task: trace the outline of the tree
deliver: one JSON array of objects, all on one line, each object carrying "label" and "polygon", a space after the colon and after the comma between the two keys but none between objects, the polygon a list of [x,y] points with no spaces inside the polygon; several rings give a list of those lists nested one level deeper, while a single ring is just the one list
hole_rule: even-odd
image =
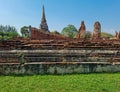
[{"label": "tree", "polygon": [[93,34],[89,31],[86,31],[85,39],[87,39],[91,38],[91,34]]},{"label": "tree", "polygon": [[67,27],[63,28],[62,32],[61,33],[62,35],[68,37],[73,38],[78,31],[77,30],[75,26],[73,25],[68,25]]},{"label": "tree", "polygon": [[60,35],[62,35],[56,30],[55,30],[50,33]]},{"label": "tree", "polygon": [[27,37],[25,38],[29,37],[29,27],[27,26],[23,26],[22,28],[21,26],[20,32],[21,30],[22,37]]},{"label": "tree", "polygon": [[6,25],[7,26],[0,25],[0,39],[9,39],[13,37],[19,36],[19,35],[15,27],[14,26]]},{"label": "tree", "polygon": [[109,33],[105,32],[101,32],[101,36],[104,38],[109,38],[113,37],[113,35]]}]

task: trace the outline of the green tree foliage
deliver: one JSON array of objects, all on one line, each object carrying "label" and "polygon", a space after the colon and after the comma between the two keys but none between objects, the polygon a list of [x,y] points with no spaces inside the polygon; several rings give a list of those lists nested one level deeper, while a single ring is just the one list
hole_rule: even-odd
[{"label": "green tree foliage", "polygon": [[19,35],[15,27],[14,26],[6,25],[7,26],[0,25],[0,39],[10,39],[10,38],[19,36]]},{"label": "green tree foliage", "polygon": [[25,38],[29,37],[29,27],[28,26],[25,26],[21,27],[20,31],[22,35],[22,37],[27,37]]},{"label": "green tree foliage", "polygon": [[86,31],[85,39],[87,39],[91,38],[91,33],[92,35],[91,31]]},{"label": "green tree foliage", "polygon": [[56,30],[55,30],[50,33],[60,35],[62,35]]},{"label": "green tree foliage", "polygon": [[75,33],[76,35],[78,31],[77,30],[75,26],[73,25],[68,25],[67,27],[63,28],[62,32],[61,33],[62,35],[68,37],[73,38],[75,35]]},{"label": "green tree foliage", "polygon": [[101,36],[104,38],[109,38],[113,37],[113,35],[109,33],[105,32],[101,32]]}]

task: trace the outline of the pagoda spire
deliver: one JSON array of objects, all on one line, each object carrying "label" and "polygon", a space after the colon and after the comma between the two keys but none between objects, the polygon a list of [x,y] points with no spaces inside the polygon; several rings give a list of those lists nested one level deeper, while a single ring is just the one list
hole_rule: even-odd
[{"label": "pagoda spire", "polygon": [[43,4],[42,11],[42,16],[40,26],[40,30],[43,31],[48,31],[49,33],[49,31],[46,19],[45,15],[45,11],[44,6]]},{"label": "pagoda spire", "polygon": [[42,18],[41,22],[46,22],[45,11],[44,6],[43,4],[42,13]]}]

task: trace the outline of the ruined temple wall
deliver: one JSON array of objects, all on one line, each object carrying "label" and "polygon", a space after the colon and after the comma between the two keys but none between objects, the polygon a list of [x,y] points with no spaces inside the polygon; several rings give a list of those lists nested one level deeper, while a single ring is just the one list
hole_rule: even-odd
[{"label": "ruined temple wall", "polygon": [[[120,62],[120,52],[117,50],[93,50],[95,49],[88,50],[83,49],[79,50],[12,50],[4,51],[0,51],[0,61],[4,60],[4,62],[8,62],[9,58],[11,61],[11,58],[16,60],[16,63],[17,61],[18,63],[20,59],[24,60],[26,62]],[[15,59],[19,59],[17,60]]]},{"label": "ruined temple wall", "polygon": [[[31,75],[38,74],[65,74],[82,73],[92,73],[99,72],[97,73],[110,72],[120,72],[120,52],[119,54],[118,50],[88,50],[82,49],[80,50],[16,50],[0,51],[0,75],[19,74],[27,74]],[[12,60],[13,58],[14,62]],[[4,58],[4,63],[3,61]],[[16,63],[15,61],[16,59]],[[10,60],[12,61],[9,61]]]},{"label": "ruined temple wall", "polygon": [[32,30],[31,28],[31,32],[30,37],[32,40],[41,40],[42,38],[42,40],[46,39],[51,40],[49,39],[58,40],[56,39],[61,40],[65,40],[70,38],[68,38],[60,35],[49,33],[51,32],[45,32],[42,30],[33,28]]},{"label": "ruined temple wall", "polygon": [[114,64],[116,65],[105,63],[99,63],[101,64],[93,63],[94,64],[88,63],[63,63],[55,64],[57,63],[49,64],[36,63],[30,64],[30,63],[28,64],[23,64],[25,65],[17,64],[0,64],[0,75],[11,75],[9,74],[18,75],[23,74],[27,75],[28,73],[28,75],[41,74],[71,74],[78,73],[76,74],[83,73],[101,73],[108,72],[106,73],[120,72],[120,64]]}]

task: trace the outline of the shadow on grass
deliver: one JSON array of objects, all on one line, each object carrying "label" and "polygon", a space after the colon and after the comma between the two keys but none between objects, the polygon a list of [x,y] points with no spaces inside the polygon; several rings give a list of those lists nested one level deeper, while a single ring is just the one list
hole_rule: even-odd
[{"label": "shadow on grass", "polygon": [[64,74],[46,74],[48,73],[44,74],[0,74],[0,76],[8,76],[19,77],[32,76],[63,76],[76,75],[91,75],[95,74],[99,75],[104,74],[120,74],[120,72],[104,72],[102,73],[76,73],[68,74],[70,73]]}]

